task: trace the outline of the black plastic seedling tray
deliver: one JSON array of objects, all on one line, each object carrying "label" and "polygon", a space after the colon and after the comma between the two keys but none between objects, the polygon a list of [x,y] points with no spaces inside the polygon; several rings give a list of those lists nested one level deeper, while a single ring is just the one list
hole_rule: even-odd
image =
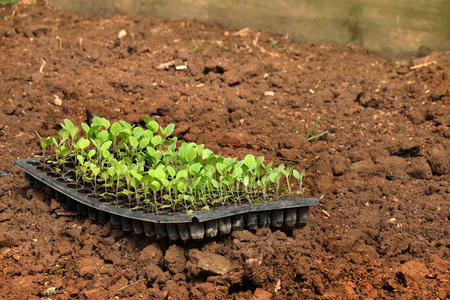
[{"label": "black plastic seedling tray", "polygon": [[150,237],[164,238],[168,237],[172,240],[178,240],[201,239],[205,237],[215,237],[221,234],[228,234],[233,230],[241,230],[245,229],[253,230],[258,227],[289,228],[306,224],[309,216],[309,206],[320,204],[317,198],[298,198],[280,201],[273,201],[266,204],[246,204],[235,206],[218,207],[205,211],[188,215],[184,212],[159,212],[158,215],[144,211],[137,211],[126,207],[115,205],[115,202],[102,202],[101,199],[92,197],[93,193],[88,188],[82,193],[78,190],[70,187],[74,183],[57,181],[62,177],[50,169],[43,170],[42,158],[20,159],[15,164],[25,172],[25,181],[39,190],[43,190],[50,196],[83,214],[87,214],[93,220],[109,221],[113,227],[120,227],[125,231],[133,231],[138,234],[145,234]]}]

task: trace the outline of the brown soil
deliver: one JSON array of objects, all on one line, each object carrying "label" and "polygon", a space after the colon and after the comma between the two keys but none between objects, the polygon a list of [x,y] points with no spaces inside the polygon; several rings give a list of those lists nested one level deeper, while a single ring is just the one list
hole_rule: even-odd
[{"label": "brown soil", "polygon": [[[229,33],[212,24],[117,16],[110,19],[70,16],[39,1],[36,5],[22,5],[0,10],[0,134],[1,172],[14,174],[0,177],[0,299],[38,299],[43,291],[55,287],[54,299],[189,299],[448,299],[450,295],[450,94],[450,53],[433,53],[428,57],[400,64],[353,45],[329,46],[300,46],[283,37],[250,30]],[[272,231],[268,229],[238,232],[212,240],[186,244],[152,240],[115,229],[83,216],[60,216],[56,212],[62,208],[60,204],[25,184],[23,172],[14,167],[15,160],[41,154],[35,130],[44,136],[55,134],[65,117],[77,124],[89,121],[94,115],[140,123],[144,116],[153,116],[162,124],[175,123],[177,137],[210,146],[216,153],[240,157],[244,155],[230,150],[263,154],[278,163],[283,159],[314,162],[322,165],[294,162],[298,169],[306,168],[306,197],[321,197],[320,206],[312,207],[308,224],[291,232]],[[315,132],[330,131],[324,137],[306,142],[305,135],[320,115],[321,120]],[[330,165],[418,178],[423,181],[347,170]],[[158,65],[174,60],[174,66],[159,70]],[[128,34],[119,40],[117,35],[123,28]],[[186,70],[174,70],[179,65],[187,65]],[[55,94],[63,103],[55,106]]]}]

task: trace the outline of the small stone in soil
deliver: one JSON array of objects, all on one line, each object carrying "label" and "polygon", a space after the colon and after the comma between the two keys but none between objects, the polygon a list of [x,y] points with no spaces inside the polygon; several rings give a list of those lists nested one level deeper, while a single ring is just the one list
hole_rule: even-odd
[{"label": "small stone in soil", "polygon": [[58,288],[54,287],[51,287],[46,290],[40,293],[42,297],[46,297],[54,295],[56,295],[56,289]]}]

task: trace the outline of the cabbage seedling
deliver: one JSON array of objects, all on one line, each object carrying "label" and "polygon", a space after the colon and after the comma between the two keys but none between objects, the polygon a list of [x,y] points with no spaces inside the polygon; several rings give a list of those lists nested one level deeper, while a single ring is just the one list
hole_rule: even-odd
[{"label": "cabbage seedling", "polygon": [[44,139],[40,136],[38,132],[36,132],[40,140],[40,144],[43,152],[43,163],[44,169],[46,169],[45,164],[45,163],[47,159],[45,153],[46,153],[46,149],[54,143],[53,141],[53,137],[48,137],[45,139]]}]

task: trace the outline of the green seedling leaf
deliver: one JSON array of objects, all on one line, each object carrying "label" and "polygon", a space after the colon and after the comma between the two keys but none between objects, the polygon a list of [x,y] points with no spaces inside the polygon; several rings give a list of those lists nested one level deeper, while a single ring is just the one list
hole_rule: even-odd
[{"label": "green seedling leaf", "polygon": [[65,123],[60,125],[64,128],[62,129],[66,129],[69,135],[72,139],[75,139],[77,134],[78,134],[79,130],[79,128],[74,126],[74,125],[70,120],[66,119],[65,118],[64,122]]},{"label": "green seedling leaf", "polygon": [[150,184],[151,181],[153,177],[150,175],[146,175],[142,177],[142,182],[145,184]]},{"label": "green seedling leaf", "polygon": [[133,177],[137,177],[139,174],[141,180],[142,176],[143,175],[140,175],[136,169],[132,169],[131,168],[130,173]]},{"label": "green seedling leaf", "polygon": [[213,151],[212,151],[209,149],[204,149],[202,152],[202,159],[205,160],[212,156],[213,155],[214,155]]},{"label": "green seedling leaf", "polygon": [[102,152],[106,150],[109,150],[112,144],[112,141],[107,141],[103,143],[100,148]]},{"label": "green seedling leaf", "polygon": [[243,172],[242,168],[235,168],[232,174],[233,177],[237,177],[243,174]]},{"label": "green seedling leaf", "polygon": [[69,128],[74,127],[74,124],[68,119],[64,119],[64,124],[61,123],[61,126],[64,128]]},{"label": "green seedling leaf", "polygon": [[171,153],[168,151],[167,150],[164,154],[164,156],[162,160],[162,163],[165,165],[170,165],[172,163],[173,159],[173,153]]},{"label": "green seedling leaf", "polygon": [[149,138],[147,139],[151,140],[153,136],[153,133],[149,130],[145,130],[142,135],[144,138]]},{"label": "green seedling leaf", "polygon": [[272,169],[273,163],[274,162],[269,163],[268,165],[264,167],[264,171],[267,173],[270,173]]},{"label": "green seedling leaf", "polygon": [[204,165],[204,169],[208,172],[206,173],[210,173],[211,175],[211,176],[215,174],[216,172],[216,167],[215,169],[214,165],[210,165],[208,163],[205,167]]},{"label": "green seedling leaf", "polygon": [[152,119],[145,123],[146,128],[147,128],[153,133],[157,132],[157,131],[159,128],[159,124],[151,118],[149,119]]},{"label": "green seedling leaf", "polygon": [[199,177],[192,183],[194,184],[192,184],[194,188],[196,188],[202,178],[200,177]]},{"label": "green seedling leaf", "polygon": [[223,162],[227,167],[233,164],[237,159],[235,158],[226,157]]},{"label": "green seedling leaf", "polygon": [[119,121],[119,122],[122,126],[122,127],[127,129],[131,131],[131,130],[133,126],[127,122],[123,120]]},{"label": "green seedling leaf", "polygon": [[222,175],[224,175],[224,169],[227,167],[222,163],[218,162],[216,165],[216,168],[218,172]]},{"label": "green seedling leaf", "polygon": [[219,184],[215,179],[211,179],[211,181],[212,185],[216,188],[219,188]]},{"label": "green seedling leaf", "polygon": [[280,182],[283,175],[282,173],[278,173],[277,177],[275,182],[279,183]]},{"label": "green seedling leaf", "polygon": [[129,142],[133,149],[136,149],[139,143],[135,137],[133,136],[129,136],[128,141],[129,139]]},{"label": "green seedling leaf", "polygon": [[101,176],[102,180],[105,180],[110,176],[108,172],[108,169],[105,169],[102,173],[101,171]]},{"label": "green seedling leaf", "polygon": [[127,128],[123,128],[119,133],[119,134],[123,139],[127,139],[131,134],[131,130]]},{"label": "green seedling leaf", "polygon": [[258,178],[259,178],[263,175],[264,171],[263,169],[259,168],[255,170],[253,174]]},{"label": "green seedling leaf", "polygon": [[94,116],[92,120],[92,124],[95,125],[102,125],[102,118],[97,116]]},{"label": "green seedling leaf", "polygon": [[79,128],[77,127],[72,127],[68,129],[70,137],[74,140],[75,140],[77,135],[79,131]]},{"label": "green seedling leaf", "polygon": [[196,149],[191,147],[189,148],[187,148],[186,151],[185,156],[185,160],[188,162],[193,161],[196,157],[197,156]]},{"label": "green seedling leaf", "polygon": [[155,151],[153,155],[154,160],[157,162],[159,162],[162,157],[162,155],[163,155],[161,151]]},{"label": "green seedling leaf", "polygon": [[181,170],[177,173],[176,178],[176,179],[185,178],[187,178],[188,174],[189,173],[185,170]]},{"label": "green seedling leaf", "polygon": [[[58,137],[54,136],[50,138],[52,139],[52,142],[53,145],[58,145],[57,139],[56,138]],[[63,139],[61,143],[61,144],[65,144],[64,143],[66,140],[67,139]],[[41,145],[43,141],[41,138]]]},{"label": "green seedling leaf", "polygon": [[101,118],[101,123],[103,127],[107,130],[108,130],[111,124],[110,124],[109,120],[108,120],[105,118]]},{"label": "green seedling leaf", "polygon": [[261,165],[262,164],[264,160],[264,156],[261,156],[257,158],[256,161],[257,165]]},{"label": "green seedling leaf", "polygon": [[80,155],[77,155],[77,159],[81,165],[82,164],[84,163],[84,157]]},{"label": "green seedling leaf", "polygon": [[170,140],[166,141],[166,145],[168,146],[168,150],[173,151],[175,151],[176,147],[177,137],[172,137]]},{"label": "green seedling leaf", "polygon": [[39,136],[37,137],[39,137],[42,150],[45,151],[47,147],[53,144],[57,144],[56,139],[55,137],[48,137],[45,139],[44,139],[40,136],[38,132],[35,133]]},{"label": "green seedling leaf", "polygon": [[305,173],[305,169],[303,169],[300,174],[300,179],[302,179]]},{"label": "green seedling leaf", "polygon": [[176,174],[176,173],[175,169],[171,166],[167,166],[167,171],[171,178],[174,178]]},{"label": "green seedling leaf", "polygon": [[258,165],[255,163],[257,162],[253,163],[247,166],[248,168],[248,170],[254,170]]},{"label": "green seedling leaf", "polygon": [[106,130],[102,130],[104,131],[100,131],[96,136],[95,139],[97,142],[97,143],[101,145],[102,144],[109,140],[109,134]]},{"label": "green seedling leaf", "polygon": [[203,166],[199,163],[195,163],[189,167],[189,174],[193,175],[197,173],[199,173],[199,172],[202,167]]},{"label": "green seedling leaf", "polygon": [[184,186],[184,182],[180,182],[177,184],[177,188],[179,192],[184,193],[185,191]]},{"label": "green seedling leaf", "polygon": [[279,173],[274,173],[276,172],[272,173],[269,175],[269,180],[272,182],[276,182],[276,181],[278,174]]},{"label": "green seedling leaf", "polygon": [[146,150],[149,156],[153,157],[155,155],[156,151],[155,149],[149,146],[148,147],[147,145]]},{"label": "green seedling leaf", "polygon": [[109,150],[106,149],[102,151],[102,155],[108,162],[109,160],[109,158],[112,157],[111,152],[110,154]]},{"label": "green seedling leaf", "polygon": [[136,140],[140,142],[141,138],[142,140],[143,131],[140,131],[136,133],[133,133],[133,137],[137,139]]},{"label": "green seedling leaf", "polygon": [[84,149],[88,147],[90,143],[90,141],[86,139],[84,139],[83,137],[77,142],[75,147],[78,149]]},{"label": "green seedling leaf", "polygon": [[[205,179],[210,181],[212,178],[212,173],[210,171],[206,171],[203,176]],[[206,170],[205,168],[204,170]]]},{"label": "green seedling leaf", "polygon": [[197,44],[195,40],[192,40],[192,45],[193,45],[192,49],[191,49],[193,53],[198,54],[202,54],[202,52],[198,45]]},{"label": "green seedling leaf", "polygon": [[151,188],[153,192],[158,192],[160,190],[161,186],[161,184],[157,181],[156,180],[151,183],[150,188]]},{"label": "green seedling leaf", "polygon": [[305,173],[305,169],[303,169],[300,174],[297,170],[293,170],[293,175],[296,179],[301,180]]},{"label": "green seedling leaf", "polygon": [[227,186],[228,188],[230,185],[230,181],[223,178],[222,178],[221,182]]},{"label": "green seedling leaf", "polygon": [[136,136],[140,136],[145,130],[145,129],[139,126],[140,127],[135,127],[133,130],[133,137],[134,135],[137,139],[138,137]]},{"label": "green seedling leaf", "polygon": [[93,158],[91,157],[95,155],[96,151],[95,149],[91,149],[88,153],[87,155],[89,159]]},{"label": "green seedling leaf", "polygon": [[161,168],[157,168],[154,173],[154,176],[160,180],[165,179],[166,177],[166,173]]},{"label": "green seedling leaf", "polygon": [[123,127],[119,124],[121,123],[115,123],[111,126],[110,131],[110,133],[113,133],[115,137],[116,136],[118,135],[122,128]]},{"label": "green seedling leaf", "polygon": [[170,184],[169,180],[168,180],[164,178],[160,180],[162,185],[165,187],[166,187]]},{"label": "green seedling leaf", "polygon": [[132,187],[136,189],[139,185],[141,181],[139,181],[141,180],[135,177],[133,177],[130,181],[131,188]]},{"label": "green seedling leaf", "polygon": [[196,148],[197,155],[200,156],[202,155],[204,148],[204,144],[200,144],[202,145],[197,145],[193,147]]},{"label": "green seedling leaf", "polygon": [[158,136],[154,136],[151,140],[151,144],[155,147],[161,144],[162,143],[162,139],[161,136],[157,135]]},{"label": "green seedling leaf", "polygon": [[244,177],[243,182],[244,186],[247,187],[248,187],[249,181],[250,179],[248,175]]},{"label": "green seedling leaf", "polygon": [[285,173],[282,173],[286,176],[289,176],[292,172],[294,168],[294,167],[293,165],[290,165],[286,166],[286,168]]},{"label": "green seedling leaf", "polygon": [[118,193],[126,195],[130,195],[135,194],[133,192],[127,189],[124,189],[120,192]]},{"label": "green seedling leaf", "polygon": [[254,164],[256,160],[254,156],[250,154],[247,154],[244,159],[244,163],[248,166],[252,165]]},{"label": "green seedling leaf", "polygon": [[144,138],[140,141],[140,145],[139,145],[141,149],[143,149],[149,145],[150,141],[150,139],[148,138]]},{"label": "green seedling leaf", "polygon": [[121,163],[117,164],[114,168],[114,170],[117,175],[121,175],[125,174],[128,168],[127,167],[127,166]]},{"label": "green seedling leaf", "polygon": [[89,125],[83,122],[81,122],[81,129],[82,127],[85,133],[86,131],[86,135],[89,136],[89,131],[91,130],[91,126],[90,128]]},{"label": "green seedling leaf", "polygon": [[239,161],[234,165],[234,168],[242,168],[244,165],[245,167],[244,162],[243,160]]},{"label": "green seedling leaf", "polygon": [[58,135],[63,139],[68,139],[70,136],[68,130],[64,128],[63,128],[59,130]]},{"label": "green seedling leaf", "polygon": [[164,133],[165,137],[167,137],[171,135],[173,133],[175,126],[174,124],[170,124],[164,129]]},{"label": "green seedling leaf", "polygon": [[63,158],[64,157],[69,154],[70,150],[70,149],[63,146],[62,145],[60,154]]},{"label": "green seedling leaf", "polygon": [[92,173],[94,176],[98,176],[100,173],[101,169],[97,166],[95,164],[91,164],[90,166]]}]

